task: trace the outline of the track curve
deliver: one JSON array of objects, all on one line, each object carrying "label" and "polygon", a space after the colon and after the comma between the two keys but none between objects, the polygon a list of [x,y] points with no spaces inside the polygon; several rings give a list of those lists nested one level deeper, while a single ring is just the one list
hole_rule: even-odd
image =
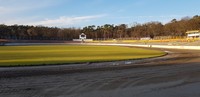
[{"label": "track curve", "polygon": [[[169,53],[166,57],[152,59],[129,64],[122,65],[116,64],[106,68],[96,69],[93,67],[90,69],[80,69],[85,72],[62,72],[66,69],[57,69],[54,71],[50,70],[51,72],[44,73],[36,71],[31,71],[32,73],[29,72],[29,70],[23,71],[26,75],[15,74],[9,76],[5,76],[13,73],[14,72],[9,73],[6,68],[0,69],[1,74],[0,83],[0,97],[123,97],[185,97],[199,97],[200,93],[200,51],[188,50],[182,50],[160,49]],[[57,72],[60,70],[61,72]]]}]

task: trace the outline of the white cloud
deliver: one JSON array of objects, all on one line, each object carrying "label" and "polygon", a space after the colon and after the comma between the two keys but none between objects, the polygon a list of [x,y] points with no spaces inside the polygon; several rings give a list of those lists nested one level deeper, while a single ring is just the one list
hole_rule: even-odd
[{"label": "white cloud", "polygon": [[[64,16],[65,15],[63,12],[63,16],[58,16],[57,17],[58,18],[51,18],[56,16],[57,15],[52,16],[43,16],[43,14],[33,14],[29,15],[29,13],[33,12],[40,11],[44,8],[52,7],[55,6],[55,7],[62,3],[66,3],[70,0],[0,0],[0,16],[1,16],[0,20],[0,24],[13,25],[13,24],[24,25],[36,25],[51,26],[62,27],[71,26],[80,25],[83,23],[87,23],[87,21],[96,20],[94,19],[100,18],[106,16],[104,15],[99,15],[81,16],[75,16],[67,17],[69,16]],[[44,19],[45,18],[47,19]]]},{"label": "white cloud", "polygon": [[157,16],[137,16],[137,18],[179,18],[185,16],[183,15],[161,15]]},{"label": "white cloud", "polygon": [[55,19],[51,19],[37,20],[37,17],[32,17],[31,19],[31,17],[24,19],[21,18],[19,19],[10,20],[4,21],[5,24],[10,25],[16,24],[23,25],[32,25],[36,26],[40,25],[44,26],[57,27],[64,27],[76,25],[81,25],[82,23],[86,23],[86,22],[101,18],[106,17],[104,16],[108,16],[105,14],[100,14],[102,15],[98,15],[82,16],[76,16],[72,17],[62,16]]},{"label": "white cloud", "polygon": [[0,15],[14,14],[17,13],[25,11],[30,11],[36,9],[38,9],[54,5],[59,2],[56,1],[58,0],[39,0],[41,1],[37,0],[0,0]]},{"label": "white cloud", "polygon": [[13,13],[16,12],[16,9],[12,9],[7,7],[0,6],[0,15],[4,15],[9,13]]},{"label": "white cloud", "polygon": [[[105,14],[98,15],[80,16],[70,16],[72,17],[65,16],[65,13],[62,13],[63,16],[57,16],[56,14],[51,16],[49,14],[47,17],[48,12],[43,14],[44,13],[39,13],[38,15],[37,11],[43,11],[49,8],[57,7],[59,5],[63,3],[66,3],[71,0],[0,0],[0,24],[13,25],[13,24],[24,25],[36,25],[51,26],[62,27],[71,26],[82,25],[82,23],[87,23],[87,21],[95,20],[96,19],[106,16]],[[51,18],[53,17],[58,17],[56,18]]]},{"label": "white cloud", "polygon": [[175,18],[176,19],[180,19],[185,16],[188,16],[186,15],[160,15],[156,16],[151,15],[147,16],[138,16],[132,17],[132,19],[140,23],[144,23],[154,21],[158,21],[163,23],[164,24],[169,22],[173,19]]},{"label": "white cloud", "polygon": [[99,18],[105,17],[107,15],[92,15],[90,16],[85,16],[71,17],[62,16],[56,19],[47,19],[40,21],[29,23],[27,24],[30,25],[36,25],[51,26],[68,26],[76,24],[78,24],[89,21]]}]

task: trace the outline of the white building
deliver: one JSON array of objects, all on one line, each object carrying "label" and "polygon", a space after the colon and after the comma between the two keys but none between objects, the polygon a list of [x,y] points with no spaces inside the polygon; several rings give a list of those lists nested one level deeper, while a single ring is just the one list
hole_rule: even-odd
[{"label": "white building", "polygon": [[188,31],[186,32],[187,36],[187,38],[200,38],[200,30],[191,30],[193,31]]},{"label": "white building", "polygon": [[79,38],[82,42],[83,41],[86,39],[86,35],[83,33],[82,32],[79,36]]},{"label": "white building", "polygon": [[73,39],[73,41],[86,42],[90,42],[94,40],[92,39],[87,39],[85,34],[83,33],[82,32],[79,36],[79,39]]}]

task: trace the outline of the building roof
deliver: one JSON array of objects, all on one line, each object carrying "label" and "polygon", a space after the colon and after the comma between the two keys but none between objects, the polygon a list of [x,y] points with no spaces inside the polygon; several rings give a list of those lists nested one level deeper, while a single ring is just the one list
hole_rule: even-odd
[{"label": "building roof", "polygon": [[191,33],[197,33],[195,32],[200,33],[200,30],[192,30],[190,31],[185,32],[188,34]]},{"label": "building roof", "polygon": [[79,34],[82,35],[86,35],[83,33]]}]

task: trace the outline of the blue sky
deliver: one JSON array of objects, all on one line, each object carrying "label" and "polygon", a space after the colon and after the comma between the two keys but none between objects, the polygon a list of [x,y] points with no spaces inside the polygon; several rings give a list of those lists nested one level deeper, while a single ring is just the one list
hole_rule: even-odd
[{"label": "blue sky", "polygon": [[192,17],[192,16],[200,14],[200,10],[199,3],[200,5],[200,0],[0,0],[0,24],[13,25],[13,24],[24,25],[40,25],[52,27],[82,27],[90,25],[95,25],[114,24],[116,25],[124,23],[131,26],[135,23],[142,23],[154,21],[159,21],[163,23],[166,23],[175,18],[178,19],[188,16]]}]

